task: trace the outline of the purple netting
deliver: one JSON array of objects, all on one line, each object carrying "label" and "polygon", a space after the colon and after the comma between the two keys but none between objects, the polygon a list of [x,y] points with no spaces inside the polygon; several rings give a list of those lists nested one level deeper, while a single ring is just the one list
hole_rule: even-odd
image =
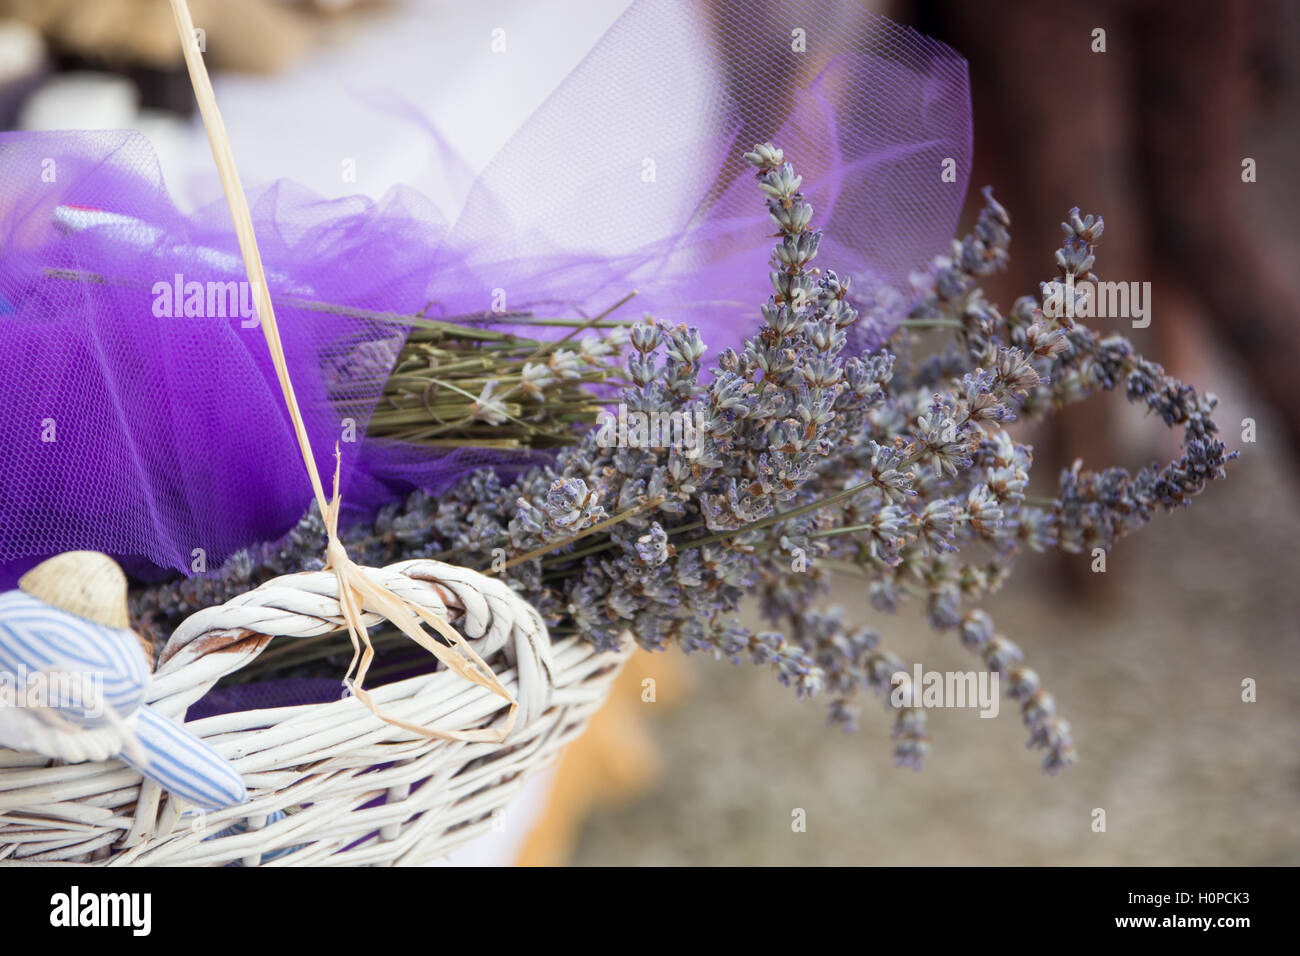
[{"label": "purple netting", "polygon": [[[813,2],[768,3],[764,17],[728,24],[713,48],[695,5],[641,0],[627,11],[478,177],[454,223],[412,188],[396,188],[378,202],[359,197],[328,202],[285,181],[249,196],[291,371],[318,465],[327,476],[347,418],[363,431],[407,328],[399,318],[425,308],[433,318],[483,312],[503,291],[506,308],[553,314],[599,311],[636,288],[635,310],[698,326],[714,354],[744,339],[766,294],[771,225],[740,154],[756,141],[773,140],[796,160],[825,235],[820,261],[854,277],[859,289],[905,303],[909,273],[947,247],[964,196],[971,134],[965,62],[947,47],[869,13],[850,30]],[[0,456],[0,562],[9,562],[7,577],[46,554],[82,547],[186,571],[198,547],[211,565],[248,543],[277,537],[301,515],[311,495],[261,332],[239,313],[242,267],[224,201],[187,216],[172,205],[148,141],[131,132],[0,133]],[[417,485],[436,494],[473,467],[519,465],[519,459],[470,449],[452,452],[368,440],[343,444],[343,499],[355,517]],[[199,282],[203,315],[159,315],[181,275],[181,313]],[[886,317],[855,343],[869,349],[889,329]],[[945,159],[954,158],[958,181],[945,183],[939,174]],[[341,378],[350,385],[347,401],[331,398]]]},{"label": "purple netting", "polygon": [[218,715],[263,709],[331,703],[340,699],[343,685],[339,679],[311,678],[286,678],[214,688],[188,708],[185,717],[186,722]]},{"label": "purple netting", "polygon": [[[344,686],[340,679],[296,677],[286,677],[253,682],[216,686],[187,709],[186,720],[190,721],[223,714],[253,710],[329,703],[341,699]],[[393,683],[433,672],[440,666],[436,658],[419,648],[385,655],[383,672],[376,683]]]}]

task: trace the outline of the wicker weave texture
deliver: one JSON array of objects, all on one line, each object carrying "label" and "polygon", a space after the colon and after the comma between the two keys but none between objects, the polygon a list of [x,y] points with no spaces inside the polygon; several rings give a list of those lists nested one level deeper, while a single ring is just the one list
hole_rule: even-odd
[{"label": "wicker weave texture", "polygon": [[[426,863],[496,826],[509,824],[502,811],[531,775],[547,767],[600,706],[632,647],[630,639],[616,653],[601,653],[576,637],[552,644],[539,614],[501,582],[469,569],[418,559],[367,571],[375,580],[456,626],[520,704],[515,728],[503,743],[432,740],[386,723],[352,696],[326,704],[228,713],[185,724],[232,763],[246,782],[250,800],[240,807],[205,814],[188,807],[116,759],[73,764],[0,748],[0,865],[59,862],[116,865],[393,865]],[[309,571],[277,578],[218,607],[200,611],[181,624],[165,649],[148,697],[156,709],[176,721],[222,677],[250,663],[273,638],[312,637],[343,629],[334,574]],[[494,693],[444,669],[371,689],[384,712],[426,727],[455,730],[489,727],[504,721],[509,705]]]}]

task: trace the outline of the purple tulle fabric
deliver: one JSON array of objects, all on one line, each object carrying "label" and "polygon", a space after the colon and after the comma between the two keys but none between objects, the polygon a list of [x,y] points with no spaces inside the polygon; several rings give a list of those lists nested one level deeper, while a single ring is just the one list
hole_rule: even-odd
[{"label": "purple tulle fabric", "polygon": [[215,687],[188,708],[185,716],[186,722],[229,713],[297,706],[320,705],[338,701],[341,696],[341,683],[338,679],[318,678],[285,678],[264,681]]},{"label": "purple tulle fabric", "polygon": [[[766,264],[774,231],[741,153],[756,141],[773,140],[796,163],[825,236],[820,259],[881,300],[902,303],[867,324],[855,347],[874,348],[907,301],[909,274],[948,246],[964,196],[972,142],[966,64],[944,45],[868,13],[850,30],[818,3],[775,3],[745,22],[707,28],[695,4],[638,0],[476,178],[463,209],[450,218],[414,189],[396,188],[380,199],[325,200],[285,180],[249,196],[292,376],[320,471],[333,474],[333,450],[352,422],[359,440],[341,443],[346,514],[358,517],[417,486],[436,494],[476,467],[518,468],[521,457],[472,450],[438,451],[361,437],[412,314],[455,318],[500,305],[550,315],[595,314],[634,289],[640,293],[625,311],[698,326],[713,355],[750,334],[768,290]],[[176,210],[148,141],[134,132],[0,133],[0,556],[8,578],[50,553],[79,548],[102,550],[142,567],[189,570],[199,548],[210,567],[243,546],[282,535],[303,513],[311,493],[260,329],[241,315],[217,315],[210,293],[230,305],[228,283],[245,278],[228,212],[222,199],[191,215]],[[186,315],[190,283],[200,283],[204,315]],[[940,175],[951,158],[957,182]]]}]

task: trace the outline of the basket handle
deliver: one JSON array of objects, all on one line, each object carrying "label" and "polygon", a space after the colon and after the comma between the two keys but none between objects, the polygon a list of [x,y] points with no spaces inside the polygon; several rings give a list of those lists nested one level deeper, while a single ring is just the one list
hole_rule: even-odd
[{"label": "basket handle", "polygon": [[[445,728],[406,727],[414,732],[443,739],[498,742],[508,734],[517,711],[518,724],[526,725],[546,710],[550,703],[554,671],[548,630],[538,611],[501,581],[466,568],[426,559],[399,562],[380,569],[361,569],[375,583],[446,626],[457,624],[460,647],[443,651],[465,653],[480,661],[504,649],[514,658],[518,671],[517,703],[507,692],[502,701],[511,705],[505,727]],[[177,720],[221,678],[247,665],[276,637],[314,637],[348,629],[338,597],[339,578],[329,570],[282,575],[221,605],[197,611],[179,625],[164,648],[149,692],[150,704]],[[363,623],[368,626],[383,620],[383,615],[363,606]]]}]

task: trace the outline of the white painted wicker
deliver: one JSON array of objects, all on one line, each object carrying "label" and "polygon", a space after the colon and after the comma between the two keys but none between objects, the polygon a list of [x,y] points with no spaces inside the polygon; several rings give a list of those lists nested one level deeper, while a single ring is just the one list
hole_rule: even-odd
[{"label": "white painted wicker", "polygon": [[[515,727],[502,744],[429,739],[385,722],[351,696],[326,704],[237,712],[189,722],[186,726],[234,764],[247,785],[250,800],[238,808],[200,814],[117,760],[69,763],[0,748],[0,865],[54,862],[151,865],[398,865],[428,862],[497,825],[509,825],[502,811],[528,777],[549,765],[563,746],[581,734],[632,649],[630,636],[618,652],[601,653],[576,637],[552,644],[538,612],[496,579],[440,562],[419,559],[367,571],[375,580],[456,626],[520,704]],[[334,573],[308,572],[284,576],[186,620],[168,642],[148,699],[164,715],[177,720],[221,678],[252,661],[273,638],[320,636],[343,628]],[[509,705],[493,692],[444,669],[371,689],[376,703],[388,714],[431,728],[466,731],[503,722]]]}]

